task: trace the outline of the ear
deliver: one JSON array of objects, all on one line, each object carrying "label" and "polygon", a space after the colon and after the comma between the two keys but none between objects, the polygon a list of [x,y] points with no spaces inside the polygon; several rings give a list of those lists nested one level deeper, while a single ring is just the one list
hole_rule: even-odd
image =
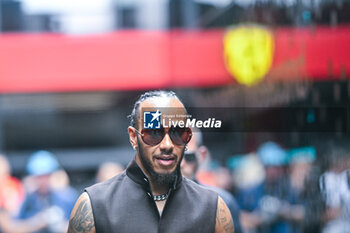
[{"label": "ear", "polygon": [[129,140],[132,147],[135,148],[137,147],[137,133],[135,128],[131,126],[128,127]]}]

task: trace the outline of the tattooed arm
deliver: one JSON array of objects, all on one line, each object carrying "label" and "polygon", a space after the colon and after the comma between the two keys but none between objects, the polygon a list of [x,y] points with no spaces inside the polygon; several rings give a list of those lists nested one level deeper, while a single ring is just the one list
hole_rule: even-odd
[{"label": "tattooed arm", "polygon": [[225,203],[219,195],[218,200],[216,217],[216,220],[215,233],[233,233],[234,231],[233,225],[233,221],[229,210]]},{"label": "tattooed arm", "polygon": [[93,214],[89,196],[85,191],[79,198],[76,203],[72,211],[70,218],[68,229],[68,233],[96,233]]}]

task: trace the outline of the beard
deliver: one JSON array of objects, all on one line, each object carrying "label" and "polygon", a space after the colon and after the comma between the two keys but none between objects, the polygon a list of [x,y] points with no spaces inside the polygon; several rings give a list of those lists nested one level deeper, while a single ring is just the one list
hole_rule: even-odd
[{"label": "beard", "polygon": [[[142,146],[139,141],[138,139],[137,141],[140,158],[140,160],[143,166],[151,176],[152,177],[152,181],[156,183],[157,185],[168,186],[172,185],[180,172],[180,167],[181,161],[183,157],[183,152],[178,163],[175,170],[169,173],[159,173],[155,171],[152,162],[148,159],[143,150]],[[178,158],[178,156],[175,157]]]}]

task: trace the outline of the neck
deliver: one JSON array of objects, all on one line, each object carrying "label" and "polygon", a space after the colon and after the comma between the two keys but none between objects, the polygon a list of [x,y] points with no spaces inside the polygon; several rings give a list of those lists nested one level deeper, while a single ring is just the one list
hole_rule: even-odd
[{"label": "neck", "polygon": [[168,186],[170,185],[162,185],[158,184],[151,180],[151,186],[153,195],[160,195],[168,192],[170,187]]}]

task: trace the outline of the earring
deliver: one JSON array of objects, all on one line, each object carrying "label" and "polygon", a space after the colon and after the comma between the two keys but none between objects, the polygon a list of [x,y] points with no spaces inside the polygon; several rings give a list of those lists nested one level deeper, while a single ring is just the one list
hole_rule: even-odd
[{"label": "earring", "polygon": [[186,150],[188,149],[186,145],[184,148],[184,151],[188,151]]},{"label": "earring", "polygon": [[136,146],[133,146],[133,149],[136,150]]}]

